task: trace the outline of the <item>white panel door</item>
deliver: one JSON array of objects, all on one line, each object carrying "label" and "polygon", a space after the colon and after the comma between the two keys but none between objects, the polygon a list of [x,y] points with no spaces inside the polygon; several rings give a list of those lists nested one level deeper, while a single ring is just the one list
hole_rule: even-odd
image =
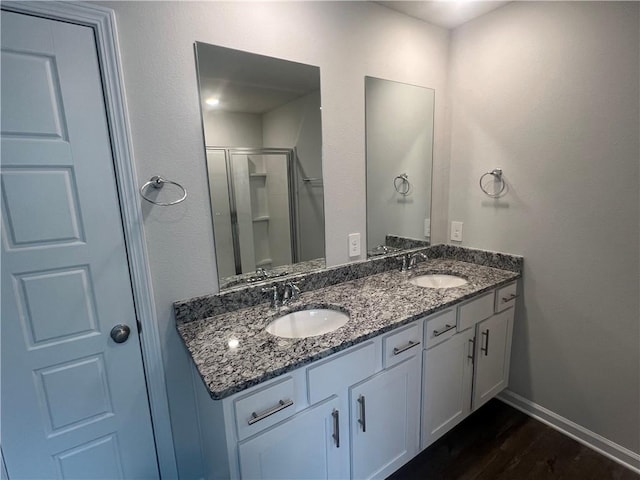
[{"label": "white panel door", "polygon": [[410,460],[418,453],[419,441],[420,407],[420,368],[421,356],[416,356],[380,373],[350,389],[352,465],[352,478],[360,480],[386,477]]},{"label": "white panel door", "polygon": [[[94,36],[90,28],[2,11],[1,143],[2,273],[2,450],[11,480],[26,478],[158,478],[158,469],[121,222]],[[127,342],[117,344],[109,335],[115,324],[127,324],[132,330]]]}]

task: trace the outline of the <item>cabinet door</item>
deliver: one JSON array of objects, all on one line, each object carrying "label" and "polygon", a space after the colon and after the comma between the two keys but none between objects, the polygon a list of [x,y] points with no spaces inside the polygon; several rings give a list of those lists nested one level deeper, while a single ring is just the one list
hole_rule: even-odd
[{"label": "cabinet door", "polygon": [[474,410],[484,404],[502,390],[507,387],[508,383],[514,308],[510,308],[478,324],[476,340],[477,345],[476,352],[476,370],[474,383],[473,404]]},{"label": "cabinet door", "polygon": [[384,478],[415,456],[418,452],[419,434],[420,355],[416,355],[410,359],[382,372],[350,389],[350,395],[352,463],[352,479]]},{"label": "cabinet door", "polygon": [[471,405],[471,394],[473,375],[473,364],[475,327],[457,334],[443,343],[439,344],[423,353],[423,366],[422,427],[421,449],[424,449],[466,417],[470,413]]},{"label": "cabinet door", "polygon": [[344,478],[348,476],[348,439],[347,428],[336,428],[336,422],[340,423],[340,403],[338,397],[334,396],[326,401],[301,412],[276,426],[239,444],[239,453],[241,477],[247,479],[329,479]]}]

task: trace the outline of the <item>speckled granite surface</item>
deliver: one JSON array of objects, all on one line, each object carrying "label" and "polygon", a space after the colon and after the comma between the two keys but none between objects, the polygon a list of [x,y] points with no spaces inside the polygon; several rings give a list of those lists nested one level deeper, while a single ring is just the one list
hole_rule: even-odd
[{"label": "speckled granite surface", "polygon": [[[407,274],[399,272],[397,268],[331,286],[303,292],[300,300],[276,312],[266,303],[199,320],[181,323],[177,327],[213,399],[220,399],[371,338],[483,292],[512,281],[520,276],[519,272],[504,270],[448,259],[436,259],[424,262]],[[273,336],[264,331],[267,324],[276,317],[288,312],[305,308],[337,306],[350,312],[350,320],[346,325],[331,333],[305,339],[286,339]],[[452,273],[466,278],[469,282],[462,287],[446,289],[431,289],[418,287],[406,282],[409,277],[426,273]]]},{"label": "speckled granite surface", "polygon": [[523,257],[450,245],[436,245],[430,247],[392,253],[378,256],[362,261],[309,272],[299,273],[255,283],[241,285],[227,289],[217,294],[197,297],[173,303],[177,324],[198,320],[249,307],[269,300],[269,296],[262,292],[262,288],[278,285],[282,286],[285,282],[294,281],[304,293],[310,291],[388,271],[397,270],[401,263],[400,258],[404,255],[418,251],[426,253],[432,259],[442,258],[453,259],[516,272],[522,272]]}]

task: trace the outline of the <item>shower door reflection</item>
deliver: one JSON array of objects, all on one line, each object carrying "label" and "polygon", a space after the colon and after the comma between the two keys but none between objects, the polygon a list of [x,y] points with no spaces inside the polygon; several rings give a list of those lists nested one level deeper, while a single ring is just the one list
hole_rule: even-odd
[{"label": "shower door reflection", "polygon": [[255,271],[260,268],[269,270],[282,265],[289,265],[298,261],[298,228],[295,162],[293,149],[277,149],[213,148],[207,147],[207,160],[219,278],[223,278]]}]

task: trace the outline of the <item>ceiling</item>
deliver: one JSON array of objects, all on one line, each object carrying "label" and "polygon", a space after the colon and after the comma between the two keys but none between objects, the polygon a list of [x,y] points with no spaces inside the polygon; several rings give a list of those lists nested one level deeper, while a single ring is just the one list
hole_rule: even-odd
[{"label": "ceiling", "polygon": [[216,109],[224,111],[261,114],[309,93],[320,89],[320,76],[318,67],[303,64],[197,42],[197,61],[200,86],[203,101],[210,97],[216,97],[220,102]]},{"label": "ceiling", "polygon": [[486,1],[482,0],[478,1],[468,0],[441,0],[439,1],[377,1],[376,3],[405,14],[412,17],[423,20],[436,25],[450,29],[455,28],[472,19],[485,14],[510,2],[508,1]]}]

